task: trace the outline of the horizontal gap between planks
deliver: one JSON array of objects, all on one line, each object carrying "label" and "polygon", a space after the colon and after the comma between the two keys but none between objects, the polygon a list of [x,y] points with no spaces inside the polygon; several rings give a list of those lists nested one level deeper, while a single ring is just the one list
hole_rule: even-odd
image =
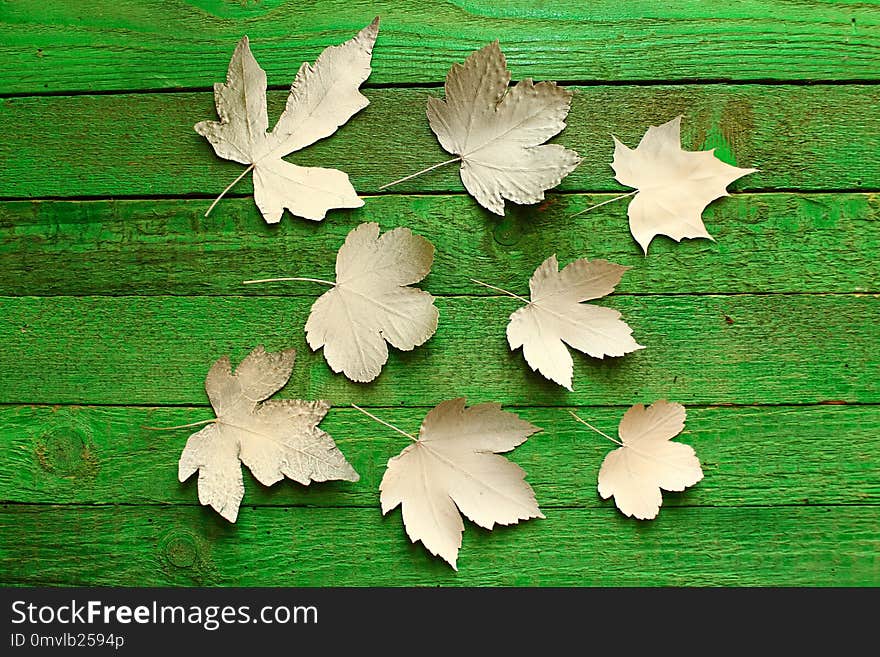
[{"label": "horizontal gap between planks", "polygon": [[[29,196],[0,196],[0,202],[63,202],[118,201],[143,201],[204,200],[210,202],[216,198],[216,194],[188,193],[190,194],[136,194],[108,196],[104,195],[48,196],[33,197]],[[880,193],[880,186],[865,187],[824,189],[807,189],[782,187],[758,188],[730,193],[729,197],[754,195],[775,194],[841,195],[846,194],[871,194]],[[359,195],[365,199],[384,196],[428,197],[443,196],[469,196],[465,191],[439,191],[397,192],[372,192]],[[593,190],[551,190],[547,196],[606,195],[615,195],[632,189],[620,187],[615,189]],[[251,199],[254,194],[228,193],[222,198],[227,199]]]},{"label": "horizontal gap between planks", "polygon": [[[62,503],[4,501],[0,502],[4,509],[11,507],[88,508],[113,508],[117,507],[138,508],[195,508],[206,506],[196,502],[135,503],[131,502],[84,502]],[[715,505],[682,504],[663,506],[665,510],[676,509],[705,509],[709,508],[726,509],[750,509],[763,508],[768,509],[791,508],[836,508],[853,507],[857,508],[880,507],[880,503],[871,502],[861,503],[851,502],[829,503],[806,503],[759,504]],[[242,503],[241,507],[245,509],[357,509],[375,509],[379,505],[369,504],[256,504]],[[600,508],[592,505],[542,505],[541,510],[578,510]],[[604,503],[610,507],[614,504],[609,501]]]},{"label": "horizontal gap between planks", "polygon": [[[554,80],[558,85],[587,87],[606,86],[637,86],[641,87],[698,85],[703,86],[719,85],[732,86],[762,85],[769,86],[805,86],[824,85],[837,86],[860,85],[880,85],[880,79],[871,78],[833,79],[818,78],[814,79],[757,78],[751,79],[719,78],[684,78],[668,79],[570,79]],[[0,99],[13,98],[44,97],[130,95],[188,93],[213,93],[213,88],[204,86],[157,88],[123,90],[99,90],[77,89],[52,91],[10,92],[0,93]],[[433,81],[431,82],[409,82],[365,83],[361,85],[360,89],[442,89],[446,81]],[[268,85],[266,91],[289,91],[289,85]],[[517,80],[512,80],[510,84],[515,84]],[[218,75],[223,76],[221,70]]]},{"label": "horizontal gap between planks", "polygon": [[[0,409],[21,407],[36,408],[55,408],[136,409],[211,409],[211,404],[175,403],[56,403],[0,402]],[[732,410],[759,409],[788,409],[797,410],[831,406],[862,407],[871,408],[880,406],[880,402],[849,402],[841,400],[827,400],[828,401],[798,403],[794,402],[765,403],[761,404],[713,403],[697,403],[685,405],[689,409],[728,409]],[[502,406],[506,409],[538,409],[542,408],[557,409],[575,408],[580,409],[628,409],[632,404],[583,405],[562,403],[556,405],[544,404],[540,405],[506,404]],[[437,404],[413,404],[381,405],[359,404],[361,408],[378,410],[423,409],[433,409]],[[330,406],[335,410],[356,410],[349,404]]]},{"label": "horizontal gap between planks", "polygon": [[[0,295],[0,301],[11,299],[49,299],[56,300],[65,298],[74,299],[141,299],[178,298],[182,299],[199,298],[209,299],[298,298],[318,298],[319,293],[296,292],[284,293],[272,292],[260,293],[255,287],[254,294],[245,294],[168,293],[145,295],[123,294],[94,294],[20,295]],[[836,291],[778,292],[770,291],[740,292],[660,292],[656,293],[634,292],[614,292],[606,298],[622,297],[631,298],[684,297],[723,297],[728,298],[751,297],[811,297],[824,296],[847,297],[880,296],[880,290],[855,290],[846,292]],[[487,291],[487,294],[443,293],[435,293],[425,289],[436,299],[511,299],[506,295]],[[286,285],[284,281],[265,285]],[[4,283],[0,279],[0,288]],[[482,287],[475,284],[475,288]]]},{"label": "horizontal gap between planks", "polygon": [[[689,296],[694,297],[710,296],[727,297],[753,296],[757,297],[768,296],[867,296],[880,295],[880,291],[857,290],[848,292],[832,291],[827,292],[819,291],[797,292],[678,292],[653,293],[633,292],[614,292],[613,295],[617,297],[685,297]],[[505,295],[490,293],[485,295],[473,294],[453,293],[439,294],[432,295],[439,298],[510,298]],[[260,295],[253,296],[282,296],[286,297],[295,295]],[[189,296],[205,296],[203,295],[185,295]],[[305,294],[297,296],[311,296]]]}]

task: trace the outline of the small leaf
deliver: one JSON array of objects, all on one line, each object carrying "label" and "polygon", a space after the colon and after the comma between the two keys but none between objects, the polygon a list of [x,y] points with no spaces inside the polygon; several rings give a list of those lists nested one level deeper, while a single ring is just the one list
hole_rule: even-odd
[{"label": "small leaf", "polygon": [[622,418],[618,430],[622,446],[609,453],[604,460],[598,475],[598,492],[604,500],[613,496],[618,509],[626,515],[642,519],[654,519],[662,504],[661,490],[680,491],[699,482],[703,477],[701,466],[693,448],[687,445],[670,441],[684,429],[686,410],[681,404],[661,400],[646,408],[640,404],[631,407]]},{"label": "small leaf", "polygon": [[531,301],[511,315],[507,330],[507,339],[512,351],[522,346],[524,356],[530,367],[549,379],[568,389],[572,390],[573,362],[565,344],[593,357],[619,356],[644,348],[633,340],[630,327],[622,320],[619,312],[613,309],[580,303],[610,294],[628,267],[601,260],[578,259],[559,271],[557,258],[554,254],[536,269],[529,282]]},{"label": "small leaf", "polygon": [[658,127],[650,126],[636,149],[630,149],[614,137],[615,149],[612,165],[617,181],[638,190],[628,207],[629,226],[632,234],[646,254],[650,243],[656,235],[666,235],[678,241],[684,238],[712,238],[702,222],[702,212],[709,203],[718,198],[729,195],[726,186],[739,178],[758,170],[737,167],[724,163],[714,155],[714,149],[694,152],[683,150],[680,145],[680,116]]}]

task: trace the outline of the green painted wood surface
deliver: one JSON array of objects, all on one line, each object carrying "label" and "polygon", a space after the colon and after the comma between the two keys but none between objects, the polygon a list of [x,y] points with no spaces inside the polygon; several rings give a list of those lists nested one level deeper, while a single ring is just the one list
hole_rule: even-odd
[{"label": "green painted wood surface", "polygon": [[667,508],[654,523],[639,523],[623,518],[612,509],[548,509],[547,518],[487,532],[471,525],[465,529],[458,573],[406,540],[398,511],[384,518],[377,508],[246,508],[234,526],[197,508],[184,506],[112,506],[44,505],[0,508],[0,566],[11,583],[131,585],[266,585],[287,586],[512,585],[649,586],[738,585],[860,585],[880,579],[875,506],[744,507],[723,509],[709,507]]},{"label": "green painted wood surface", "polygon": [[880,291],[876,254],[880,248],[880,196],[873,194],[821,194],[767,193],[739,194],[709,207],[703,219],[717,241],[654,239],[647,259],[628,231],[625,202],[610,204],[574,218],[573,213],[611,197],[604,195],[553,195],[538,208],[511,208],[505,219],[476,214],[473,201],[464,195],[389,195],[368,198],[362,210],[337,212],[323,224],[286,220],[276,226],[266,225],[251,198],[225,200],[219,211],[204,219],[204,200],[70,201],[28,201],[0,203],[0,287],[0,295],[285,295],[314,297],[321,290],[310,285],[242,285],[242,281],[281,274],[333,278],[336,252],[350,230],[363,221],[376,221],[385,229],[404,225],[436,244],[435,263],[423,287],[436,294],[496,294],[469,281],[471,277],[526,294],[529,274],[549,254],[556,253],[562,263],[581,257],[600,257],[631,267],[617,287],[618,294],[699,293],[835,293]]},{"label": "green painted wood surface", "polygon": [[876,348],[879,295],[632,295],[609,299],[602,304],[619,310],[645,348],[623,358],[592,359],[575,351],[574,392],[568,391],[530,371],[519,351],[510,353],[505,334],[509,315],[522,304],[507,297],[438,297],[440,315],[439,331],[422,347],[409,352],[392,351],[381,375],[367,387],[332,373],[321,353],[308,350],[303,329],[313,299],[309,297],[0,297],[0,352],[5,374],[17,383],[0,390],[0,403],[189,404],[204,402],[203,380],[211,363],[226,352],[237,362],[259,343],[272,350],[297,347],[299,359],[286,389],[287,395],[329,399],[336,404],[425,405],[457,395],[517,405],[626,404],[669,396],[683,403],[812,403],[826,401],[880,403],[880,352]]},{"label": "green painted wood surface", "polygon": [[[655,2],[453,2],[295,2],[24,0],[0,5],[0,129],[0,581],[8,585],[132,585],[880,585],[880,210],[880,2]],[[367,199],[362,210],[331,212],[321,225],[292,219],[268,228],[256,213],[246,180],[205,219],[206,205],[242,168],[217,159],[191,125],[215,115],[209,86],[222,79],[235,41],[247,32],[271,83],[270,114],[277,116],[294,70],[326,45],[348,37],[378,12],[384,21],[366,93],[372,104],[332,137],[289,158],[300,164],[342,167]],[[467,523],[458,574],[406,539],[398,511],[381,518],[377,488],[388,458],[405,447],[397,436],[347,406],[358,402],[411,431],[439,400],[458,395],[502,402],[543,429],[509,456],[524,467],[548,518],[489,533]],[[323,423],[363,477],[359,483],[261,486],[247,473],[245,502],[235,526],[198,504],[196,482],[177,483],[176,462],[188,431],[154,432],[144,426],[169,426],[210,417],[202,381],[211,362],[224,352],[239,360],[257,343],[299,349],[297,368],[280,397],[329,398],[335,406]],[[373,196],[381,184],[445,158],[423,116],[427,96],[439,96],[447,66],[497,36],[517,78],[557,79],[577,88],[568,127],[556,140],[578,150],[585,161],[544,203],[490,216],[464,194],[454,167]],[[242,286],[243,279],[280,274],[332,277],[334,253],[350,228],[365,220],[411,228],[436,244],[436,261],[423,286],[437,296],[442,319],[436,336],[411,354],[393,351],[383,375],[366,387],[337,376],[304,343],[303,323],[320,287],[304,284]],[[532,269],[552,252],[563,260],[604,257],[631,267],[615,294],[599,303],[620,309],[646,350],[602,362],[575,353],[575,391],[570,393],[536,376],[506,344],[503,328],[517,303],[469,283],[471,275],[523,294]],[[625,200],[572,219],[571,215],[621,189],[612,178],[610,133],[633,145],[644,129],[682,113],[686,148],[713,148],[726,161],[762,169],[730,187],[736,193],[709,206],[704,220],[717,241],[656,239],[645,258],[627,232]],[[687,493],[668,494],[656,522],[625,519],[595,492],[597,469],[611,444],[570,420],[570,407],[611,433],[628,405],[660,398],[686,403],[689,419],[682,440],[696,447],[707,476]]]},{"label": "green painted wood surface", "polygon": [[[775,505],[833,505],[880,504],[880,480],[877,476],[876,456],[880,448],[880,407],[873,405],[807,405],[773,407],[690,407],[682,440],[696,447],[707,475],[700,484],[682,494],[668,494],[663,505],[727,507]],[[7,406],[0,408],[0,459],[9,464],[0,474],[0,498],[9,502],[149,505],[154,504],[197,505],[196,478],[179,485],[176,466],[180,450],[193,428],[160,433],[144,428],[175,426],[211,417],[210,407],[143,407]],[[522,417],[543,429],[509,456],[526,470],[543,508],[564,507],[613,508],[596,496],[596,472],[605,454],[615,446],[571,420],[567,408],[526,407],[513,409]],[[320,426],[333,436],[361,476],[360,483],[336,482],[301,487],[289,481],[271,488],[263,487],[246,472],[244,506],[377,506],[378,488],[386,461],[406,447],[406,439],[378,425],[348,406],[332,408]],[[582,417],[613,435],[625,407],[571,407]],[[396,426],[416,432],[428,408],[386,407],[373,410]]]},{"label": "green painted wood surface", "polygon": [[109,5],[102,0],[20,0],[4,3],[0,15],[7,26],[0,54],[6,64],[0,74],[0,92],[30,93],[78,90],[113,90],[209,87],[225,69],[234,42],[247,32],[259,60],[268,71],[270,83],[283,88],[301,61],[314,59],[323,47],[343,41],[378,14],[383,18],[371,83],[435,82],[442,79],[450,65],[487,42],[500,39],[516,78],[530,76],[564,80],[659,80],[703,78],[745,80],[878,79],[877,57],[880,52],[880,23],[876,1],[834,2],[744,0],[712,4],[698,0],[669,3],[563,0],[536,2],[529,0],[462,0],[429,2],[342,0],[303,2],[220,0],[118,0]]},{"label": "green painted wood surface", "polygon": [[[605,191],[625,189],[614,180],[610,164],[613,153],[612,134],[634,147],[647,127],[683,114],[683,143],[686,148],[716,148],[719,156],[731,163],[761,170],[730,185],[733,191],[784,189],[837,191],[844,190],[880,191],[880,137],[873,129],[857,134],[857,127],[880,111],[880,87],[873,85],[713,85],[576,87],[567,128],[552,141],[577,150],[584,160],[557,188],[563,191]],[[216,157],[207,141],[192,130],[195,122],[216,117],[212,93],[94,95],[11,98],[0,101],[0,119],[11,128],[0,144],[0,198],[192,195],[212,199],[241,173],[243,166]],[[374,193],[382,185],[448,158],[426,123],[425,108],[429,96],[443,97],[441,88],[392,88],[365,91],[372,103],[331,137],[290,156],[289,160],[303,166],[343,167],[360,193]],[[396,193],[463,191],[456,167],[449,166],[388,190]],[[281,91],[268,94],[271,122],[279,116],[288,93]],[[239,195],[252,189],[249,176],[232,190]],[[485,211],[473,211],[473,219],[495,216]],[[224,80],[225,68],[220,68],[216,80]]]}]

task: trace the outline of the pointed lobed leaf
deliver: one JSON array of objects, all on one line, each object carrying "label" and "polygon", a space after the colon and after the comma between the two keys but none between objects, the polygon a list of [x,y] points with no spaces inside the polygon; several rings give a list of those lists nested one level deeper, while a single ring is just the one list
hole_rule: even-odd
[{"label": "pointed lobed leaf", "polygon": [[706,206],[715,199],[728,195],[727,184],[757,170],[736,167],[723,162],[714,156],[714,150],[692,152],[683,150],[680,145],[680,116],[662,125],[649,127],[636,149],[631,149],[614,138],[615,150],[612,165],[617,180],[623,184],[638,189],[637,193],[628,206],[629,223],[632,234],[645,253],[655,235],[666,235],[678,241],[684,238],[712,238],[703,224],[702,213]]},{"label": "pointed lobed leaf", "polygon": [[568,389],[572,390],[573,362],[565,344],[593,357],[620,356],[642,348],[631,336],[632,331],[616,310],[593,305],[585,305],[579,302],[600,297],[611,293],[627,268],[602,260],[576,260],[560,271],[554,254],[538,267],[530,280],[531,302],[511,314],[506,333],[509,345],[512,350],[522,347],[525,360],[533,370]]},{"label": "pointed lobed leaf", "polygon": [[195,125],[195,130],[211,142],[217,155],[252,167],[255,201],[267,223],[279,223],[285,209],[310,220],[321,221],[330,209],[362,207],[363,203],[344,172],[333,169],[300,167],[285,161],[281,157],[332,134],[355,113],[367,105],[368,101],[358,90],[370,73],[372,51],[378,32],[378,18],[342,45],[325,48],[313,66],[304,62],[293,82],[284,111],[272,132],[267,134],[266,76],[253,57],[246,36],[238,45],[231,59],[226,83],[215,85],[215,100],[220,121],[202,121]]},{"label": "pointed lobed leaf", "polygon": [[466,409],[464,397],[441,403],[428,414],[422,424],[417,441],[389,460],[380,487],[383,515],[401,505],[405,528],[412,542],[421,542],[432,554],[440,556],[455,569],[464,526],[459,512],[480,526],[491,530],[496,524],[507,525],[531,518],[543,518],[531,487],[524,481],[526,472],[496,452],[510,451],[540,429],[509,412],[502,411],[499,404],[482,404]]}]

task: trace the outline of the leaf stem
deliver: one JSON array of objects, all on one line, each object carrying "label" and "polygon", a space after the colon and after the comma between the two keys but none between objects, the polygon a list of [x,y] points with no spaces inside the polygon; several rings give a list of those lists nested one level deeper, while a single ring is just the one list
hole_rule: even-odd
[{"label": "leaf stem", "polygon": [[278,278],[272,278],[251,280],[243,281],[243,284],[253,284],[264,283],[279,282],[292,281],[313,282],[328,285],[334,287],[338,284],[322,279],[303,277],[280,277]]},{"label": "leaf stem", "polygon": [[470,278],[469,280],[475,283],[483,286],[503,293],[507,295],[517,299],[527,304],[532,303],[527,299],[502,288],[480,281],[476,279]]},{"label": "leaf stem", "polygon": [[447,165],[452,163],[461,161],[461,157],[457,157],[452,159],[436,164],[417,172],[379,187],[379,191],[406,181],[433,170]]},{"label": "leaf stem", "polygon": [[257,165],[255,163],[250,165],[234,180],[227,186],[213,202],[207,210],[204,216],[207,217],[220,200],[224,197],[227,192],[233,187],[248,173]]},{"label": "leaf stem", "polygon": [[612,437],[601,431],[592,425],[581,418],[576,414],[572,410],[567,411],[579,422],[583,424],[595,432],[620,446],[624,446],[622,442]]},{"label": "leaf stem", "polygon": [[362,408],[352,403],[351,406],[379,423],[386,426],[418,443],[418,439],[412,435],[385,421]]},{"label": "leaf stem", "polygon": [[206,420],[180,425],[169,427],[154,427],[142,426],[143,429],[154,431],[167,431],[193,427],[210,424],[219,422],[217,418]]},{"label": "leaf stem", "polygon": [[612,198],[595,205],[591,206],[572,215],[570,217],[575,217],[595,209],[611,203],[628,197],[633,196],[640,191],[637,189],[631,192]]}]

